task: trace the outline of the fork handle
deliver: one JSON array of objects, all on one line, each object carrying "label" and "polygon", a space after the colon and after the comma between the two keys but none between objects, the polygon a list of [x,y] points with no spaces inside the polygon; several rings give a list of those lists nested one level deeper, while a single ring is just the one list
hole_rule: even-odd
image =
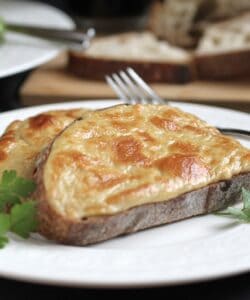
[{"label": "fork handle", "polygon": [[10,31],[13,31],[22,33],[47,39],[49,39],[67,42],[75,43],[87,48],[89,45],[90,41],[94,36],[96,31],[92,28],[88,29],[86,32],[81,30],[81,31],[74,29],[67,29],[45,28],[37,26],[27,25],[26,25],[11,23],[6,23],[6,29]]},{"label": "fork handle", "polygon": [[222,133],[228,135],[233,135],[238,136],[245,139],[250,140],[250,131],[240,129],[230,128],[225,128],[217,127],[218,130]]}]

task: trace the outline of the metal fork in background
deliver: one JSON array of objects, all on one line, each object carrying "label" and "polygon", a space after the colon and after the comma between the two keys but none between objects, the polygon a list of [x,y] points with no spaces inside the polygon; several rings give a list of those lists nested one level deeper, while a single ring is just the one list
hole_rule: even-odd
[{"label": "metal fork in background", "polygon": [[13,23],[9,23],[5,22],[0,19],[4,27],[5,31],[12,31],[42,38],[46,39],[60,42],[64,43],[68,43],[68,45],[80,50],[87,49],[89,46],[91,41],[95,35],[95,28],[90,28],[85,31],[77,29],[63,29],[44,27],[32,25],[21,24]]},{"label": "metal fork in background", "polygon": [[[107,82],[115,92],[121,100],[125,101],[130,104],[167,104],[169,105],[168,101],[161,98],[132,68],[128,68],[124,71],[121,71],[117,73],[113,73],[112,75],[106,75],[105,77]],[[225,134],[230,135],[241,137],[250,140],[250,131],[240,129],[232,128],[228,128],[216,127],[219,131]]]}]

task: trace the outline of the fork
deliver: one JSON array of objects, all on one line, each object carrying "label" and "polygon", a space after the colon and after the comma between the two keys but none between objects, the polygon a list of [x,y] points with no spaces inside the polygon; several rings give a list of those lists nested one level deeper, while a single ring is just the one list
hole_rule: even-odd
[{"label": "fork", "polygon": [[[125,101],[129,104],[169,104],[167,100],[162,99],[140,76],[131,68],[127,68],[126,70],[122,70],[118,72],[111,75],[106,75],[105,77],[107,82],[121,100]],[[250,140],[250,131],[240,129],[232,128],[228,128],[216,127],[219,131],[225,134],[230,135],[241,137]]]},{"label": "fork", "polygon": [[95,28],[90,28],[85,31],[77,29],[65,29],[57,28],[45,27],[34,25],[14,23],[7,22],[2,18],[0,16],[0,39],[3,39],[6,31],[12,31],[42,38],[47,39],[54,41],[58,41],[68,43],[68,45],[75,49],[83,50],[89,47],[92,40],[95,36]]}]

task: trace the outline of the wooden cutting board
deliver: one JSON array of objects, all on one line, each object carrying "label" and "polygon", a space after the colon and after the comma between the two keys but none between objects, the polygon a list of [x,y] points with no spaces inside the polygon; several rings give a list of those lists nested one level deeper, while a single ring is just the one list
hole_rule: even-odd
[{"label": "wooden cutting board", "polygon": [[[45,65],[33,71],[28,77],[21,87],[20,92],[21,103],[26,106],[75,100],[94,99],[109,99],[116,98],[116,96],[109,86],[105,82],[91,81],[76,77],[66,70],[66,54],[63,54]],[[219,82],[198,81],[182,85],[178,84],[152,84],[152,86],[163,98],[175,101],[185,101],[198,103],[211,104],[229,107],[250,112],[250,78],[245,78],[240,80]]]}]

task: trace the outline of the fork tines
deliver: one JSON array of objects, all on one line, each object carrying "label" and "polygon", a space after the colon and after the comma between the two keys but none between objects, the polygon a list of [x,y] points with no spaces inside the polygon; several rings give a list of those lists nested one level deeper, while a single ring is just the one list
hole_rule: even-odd
[{"label": "fork tines", "polygon": [[122,70],[118,72],[111,75],[106,75],[105,77],[107,82],[113,89],[122,100],[124,100],[130,104],[134,104],[138,103],[145,104],[161,104],[165,103],[163,99],[160,98],[142,78],[131,68],[127,68],[126,70]]}]

